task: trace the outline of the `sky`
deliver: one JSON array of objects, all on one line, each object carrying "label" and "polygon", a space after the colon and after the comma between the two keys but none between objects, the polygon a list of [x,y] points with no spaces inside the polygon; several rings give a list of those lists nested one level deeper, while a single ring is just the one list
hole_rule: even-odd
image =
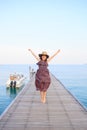
[{"label": "sky", "polygon": [[47,51],[50,57],[52,55],[59,49],[61,50],[59,54],[49,63],[54,64],[87,64],[87,0],[0,0],[0,64],[30,64],[38,62],[36,60],[31,54],[28,50],[28,48],[32,49],[35,53],[37,55],[43,51]]}]

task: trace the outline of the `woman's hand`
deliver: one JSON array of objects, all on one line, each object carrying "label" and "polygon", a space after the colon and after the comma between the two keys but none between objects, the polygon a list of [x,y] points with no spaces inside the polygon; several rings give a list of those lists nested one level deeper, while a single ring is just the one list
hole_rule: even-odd
[{"label": "woman's hand", "polygon": [[31,49],[29,49],[27,50],[31,52]]},{"label": "woman's hand", "polygon": [[30,49],[27,50],[30,51],[32,55],[36,58],[37,61],[39,61],[39,59],[37,55]]},{"label": "woman's hand", "polygon": [[58,50],[50,57],[49,58],[47,61],[49,62],[50,61],[60,52],[60,49]]},{"label": "woman's hand", "polygon": [[60,52],[60,48],[57,52],[58,54]]}]

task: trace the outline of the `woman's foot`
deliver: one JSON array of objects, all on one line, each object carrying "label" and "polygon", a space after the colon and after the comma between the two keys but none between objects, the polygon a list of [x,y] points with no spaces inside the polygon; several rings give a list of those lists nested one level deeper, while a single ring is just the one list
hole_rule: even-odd
[{"label": "woman's foot", "polygon": [[47,102],[46,101],[46,98],[44,96],[43,103]]}]

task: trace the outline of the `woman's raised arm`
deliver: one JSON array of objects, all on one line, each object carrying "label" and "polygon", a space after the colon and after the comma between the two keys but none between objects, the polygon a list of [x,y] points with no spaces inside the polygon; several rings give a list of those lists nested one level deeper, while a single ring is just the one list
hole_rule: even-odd
[{"label": "woman's raised arm", "polygon": [[50,57],[48,58],[47,62],[51,61],[60,51],[60,49]]},{"label": "woman's raised arm", "polygon": [[39,59],[37,55],[30,49],[27,50],[30,51],[33,56],[34,56],[37,61],[39,61]]}]

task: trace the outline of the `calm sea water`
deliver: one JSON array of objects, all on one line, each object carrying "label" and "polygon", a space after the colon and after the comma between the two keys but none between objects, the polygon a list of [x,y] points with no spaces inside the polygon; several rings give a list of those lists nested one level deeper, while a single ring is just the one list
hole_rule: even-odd
[{"label": "calm sea water", "polygon": [[63,84],[74,96],[84,107],[85,108],[87,109],[87,65],[54,65],[56,66],[51,66],[49,67],[51,71]]},{"label": "calm sea water", "polygon": [[26,80],[25,85],[29,79],[29,65],[0,65],[0,116],[4,111],[10,104],[15,98],[21,90],[23,87],[22,87],[18,89],[16,88],[17,89],[13,88],[7,89],[6,87],[6,83],[8,79],[10,74],[13,73],[18,73],[23,74],[27,77]]},{"label": "calm sea water", "polygon": [[[87,107],[87,65],[49,65],[49,67],[48,67],[51,73],[55,75],[63,84],[77,99],[86,109]],[[6,82],[8,78],[11,73],[15,73],[15,72],[24,74],[27,77],[26,82],[26,84],[28,80],[29,82],[29,66],[30,66],[35,69],[36,71],[37,67],[36,65],[0,65],[0,113],[1,115],[4,111],[14,99],[18,94],[21,90],[23,88],[17,89],[6,89]]]}]

